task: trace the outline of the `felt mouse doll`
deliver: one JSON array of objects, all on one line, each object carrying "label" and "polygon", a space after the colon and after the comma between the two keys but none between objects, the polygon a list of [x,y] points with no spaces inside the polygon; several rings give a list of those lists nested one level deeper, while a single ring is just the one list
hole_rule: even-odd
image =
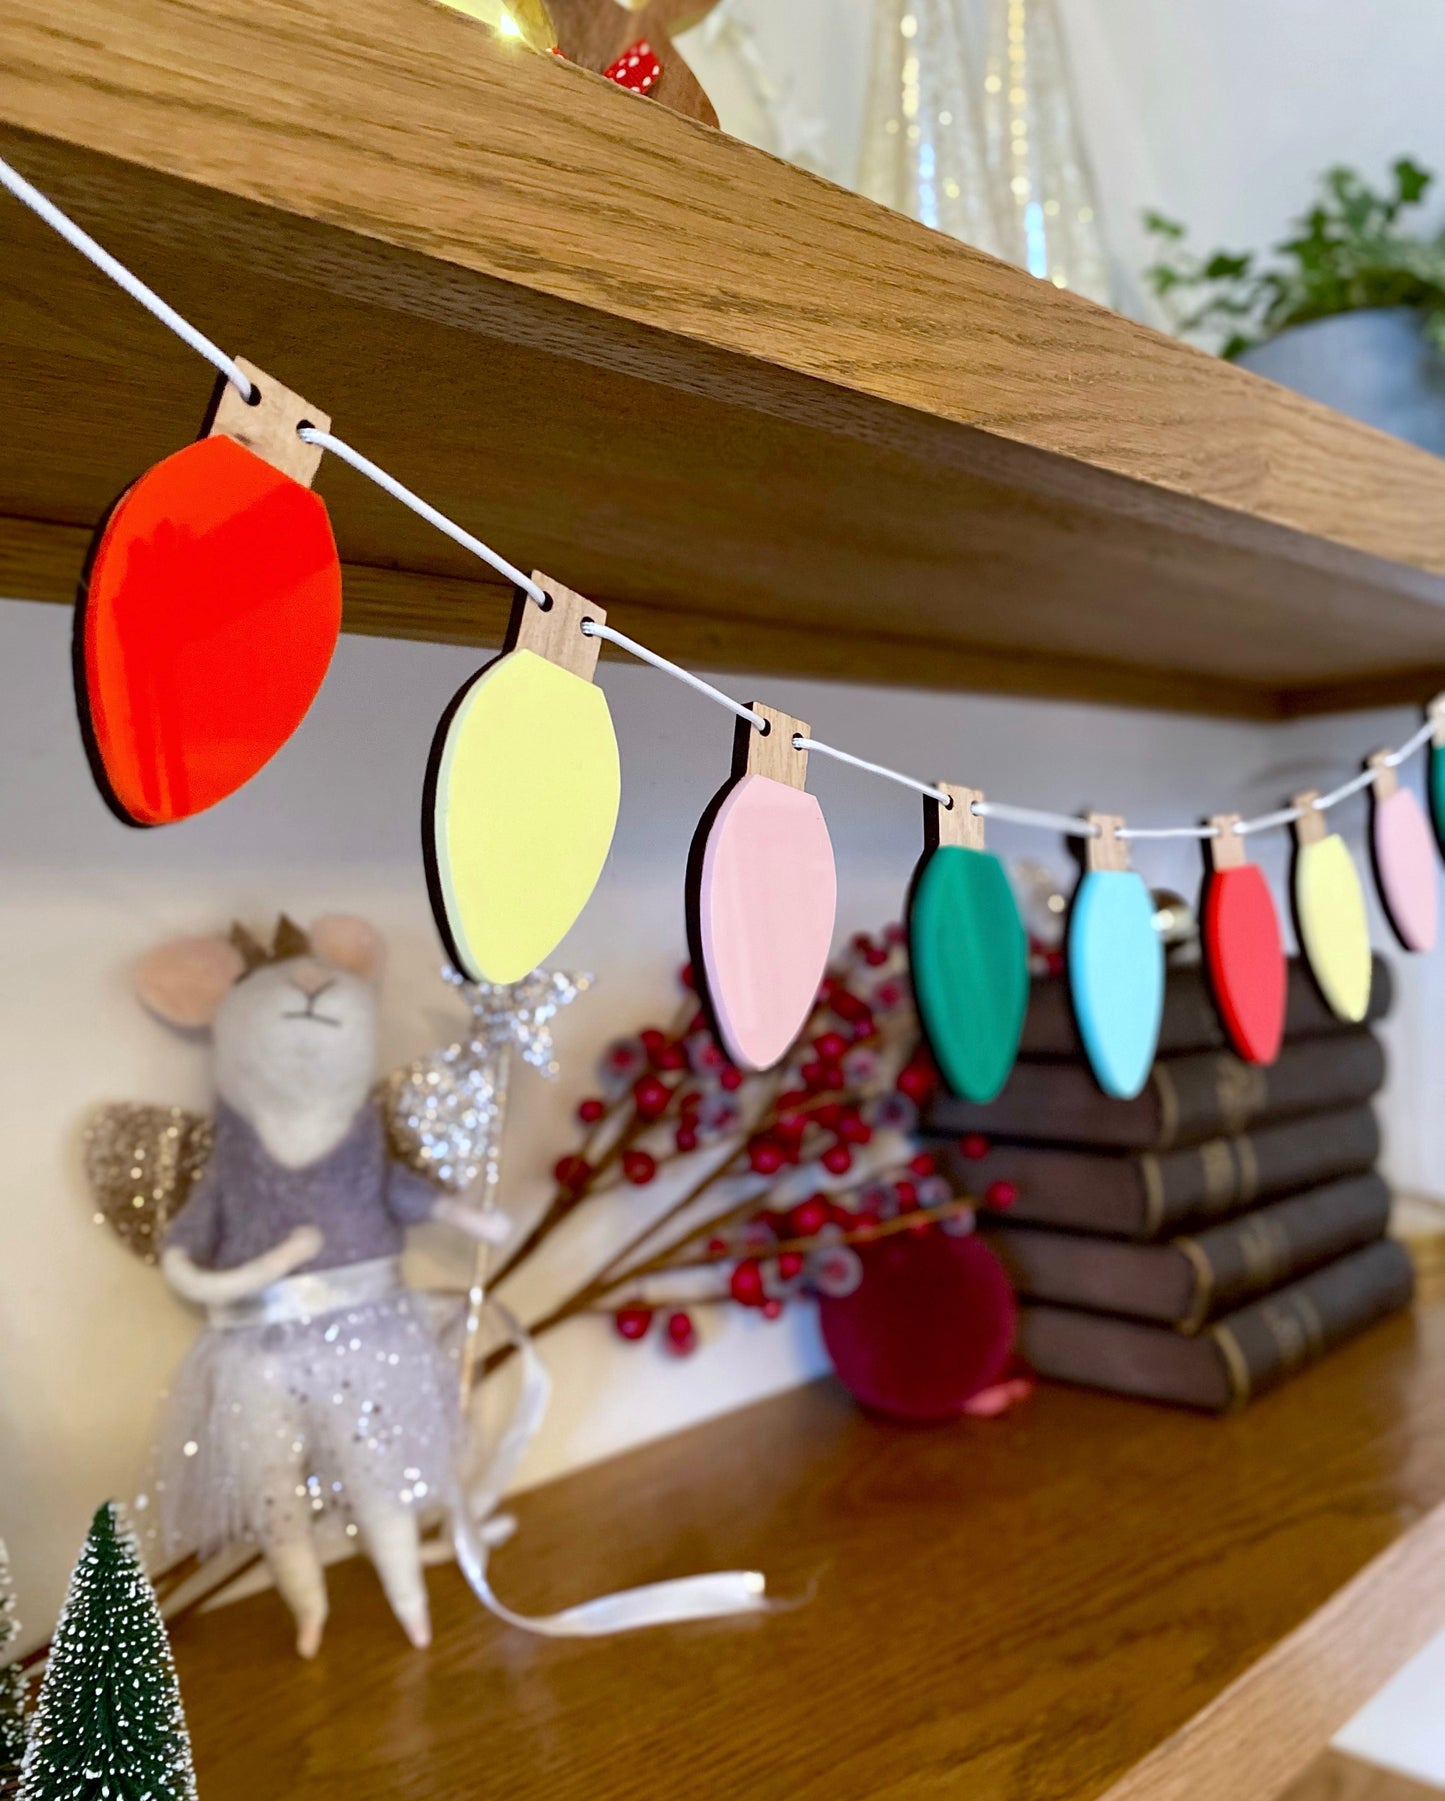
[{"label": "felt mouse doll", "polygon": [[319,1515],[337,1510],[368,1551],[393,1611],[414,1645],[428,1644],[430,1629],[420,1550],[419,1514],[458,1503],[461,1432],[456,1373],[422,1300],[402,1286],[400,1258],[408,1226],[438,1217],[477,1237],[496,1241],[499,1220],[438,1191],[393,1156],[377,1090],[377,989],[384,949],[374,928],[356,918],[327,915],[304,932],[283,918],[269,950],[244,932],[166,943],[141,961],[135,983],[145,1006],[174,1027],[211,1032],[216,1106],[209,1147],[193,1159],[202,1169],[180,1208],[157,1230],[161,1269],[175,1292],[206,1310],[207,1324],[173,1384],[162,1425],[153,1527],[168,1553],[248,1541],[259,1546],[295,1619],[297,1650],[308,1658],[319,1648],[327,1612],[325,1580],[313,1527]]}]

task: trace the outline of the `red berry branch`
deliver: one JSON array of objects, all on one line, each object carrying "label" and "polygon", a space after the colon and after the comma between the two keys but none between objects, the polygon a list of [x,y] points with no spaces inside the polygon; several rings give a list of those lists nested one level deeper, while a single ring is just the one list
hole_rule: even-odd
[{"label": "red berry branch", "polygon": [[[699,1344],[694,1307],[729,1303],[778,1317],[789,1300],[813,1292],[843,1292],[858,1276],[854,1245],[884,1232],[970,1229],[973,1215],[910,1137],[937,1078],[919,1043],[901,926],[856,936],[828,973],[795,1051],[775,1070],[755,1075],[730,1064],[692,993],[691,971],[681,972],[686,999],[670,1028],[649,1027],[610,1045],[601,1059],[599,1091],[576,1109],[582,1140],[556,1160],[554,1196],[500,1268],[496,1281],[522,1267],[576,1209],[605,1194],[677,1181],[678,1191],[663,1209],[648,1213],[605,1262],[530,1327],[535,1337],[579,1315],[606,1309],[624,1340],[647,1338],[662,1310],[664,1343],[675,1354],[687,1354]],[[661,1282],[686,1276],[712,1278],[712,1289],[675,1304],[648,1298]],[[492,1370],[510,1354],[500,1346],[484,1366]]]}]

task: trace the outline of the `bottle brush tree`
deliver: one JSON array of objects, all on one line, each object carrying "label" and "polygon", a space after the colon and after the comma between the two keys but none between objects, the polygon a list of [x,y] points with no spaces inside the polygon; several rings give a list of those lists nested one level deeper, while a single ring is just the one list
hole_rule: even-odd
[{"label": "bottle brush tree", "polygon": [[97,1510],[62,1609],[29,1736],[22,1769],[20,1801],[194,1801],[196,1791],[188,1736],[166,1630],[137,1546],[113,1502]]},{"label": "bottle brush tree", "polygon": [[0,1797],[12,1796],[17,1784],[27,1736],[25,1712],[25,1677],[13,1655],[20,1628],[5,1544],[0,1539]]}]

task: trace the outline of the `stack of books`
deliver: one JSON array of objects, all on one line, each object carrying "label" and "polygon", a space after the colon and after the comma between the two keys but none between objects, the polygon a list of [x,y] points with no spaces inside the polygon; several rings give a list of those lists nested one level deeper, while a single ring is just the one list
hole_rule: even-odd
[{"label": "stack of books", "polygon": [[1158,1058],[1142,1095],[1128,1102],[1103,1096],[1087,1068],[1061,980],[1035,983],[1021,1059],[1001,1097],[984,1107],[944,1098],[933,1108],[929,1127],[949,1141],[949,1170],[959,1190],[982,1198],[979,1228],[1006,1266],[1021,1299],[1020,1351],[1041,1376],[1217,1411],[1234,1409],[1411,1300],[1414,1282],[1408,1252],[1386,1235],[1391,1197],[1375,1166],[1381,1141],[1370,1103],[1385,1081],[1385,1056],[1370,1026],[1389,1010],[1389,969],[1377,959],[1369,1013],[1363,1026],[1344,1026],[1328,1012],[1300,963],[1291,964],[1285,1045],[1272,1068],[1250,1067],[1229,1052],[1199,967],[1170,971]]}]

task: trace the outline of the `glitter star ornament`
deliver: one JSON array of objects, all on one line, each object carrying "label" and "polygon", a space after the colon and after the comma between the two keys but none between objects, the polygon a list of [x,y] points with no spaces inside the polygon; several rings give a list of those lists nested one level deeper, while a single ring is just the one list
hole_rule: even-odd
[{"label": "glitter star ornament", "polygon": [[71,1580],[51,1650],[22,1767],[20,1801],[142,1801],[194,1801],[196,1790],[189,1739],[167,1633],[137,1546],[113,1502],[98,1508]]},{"label": "glitter star ornament", "polygon": [[538,970],[515,984],[471,983],[450,968],[442,973],[468,1004],[472,1015],[465,1037],[408,1065],[387,1079],[387,1099],[391,1136],[395,1152],[418,1173],[454,1193],[469,1189],[484,1173],[505,1125],[506,1089],[505,1065],[511,1052],[549,1079],[558,1073],[551,1028],[557,1014],[591,986],[591,977]]}]

